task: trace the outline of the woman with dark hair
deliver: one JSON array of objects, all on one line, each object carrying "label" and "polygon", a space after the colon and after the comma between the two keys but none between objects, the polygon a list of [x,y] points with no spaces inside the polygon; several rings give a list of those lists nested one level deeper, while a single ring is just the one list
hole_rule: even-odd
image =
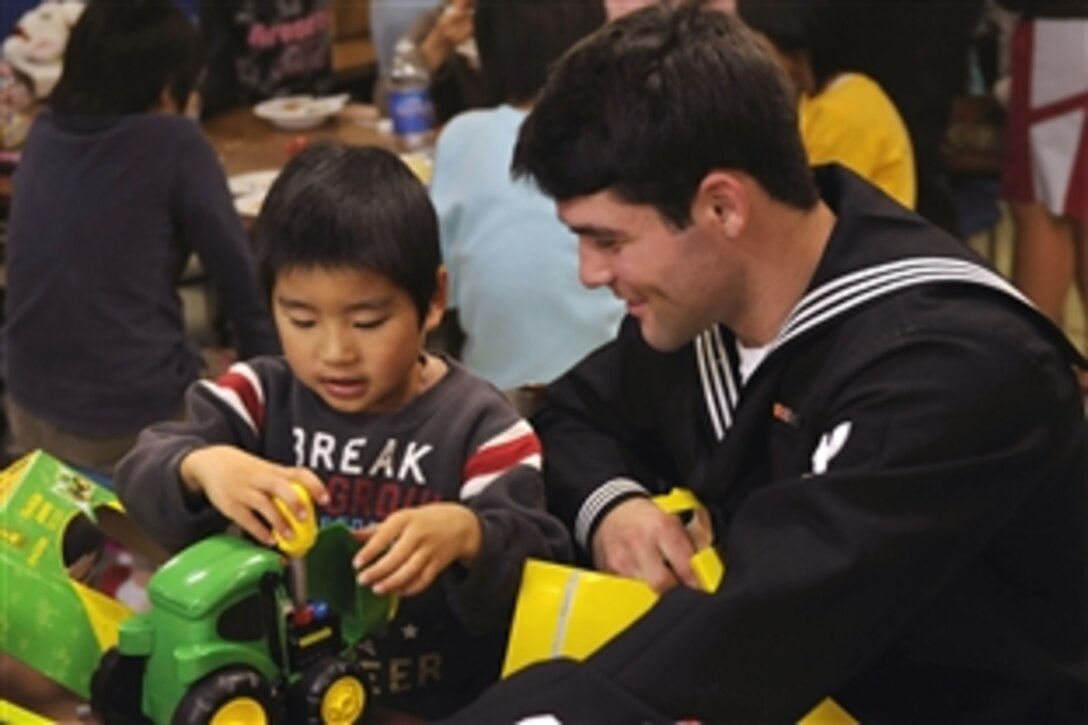
[{"label": "woman with dark hair", "polygon": [[453,119],[440,134],[436,149],[432,193],[439,216],[444,259],[451,275],[451,303],[465,337],[461,356],[465,365],[503,389],[548,382],[615,335],[624,307],[604,290],[589,291],[577,279],[578,251],[576,237],[556,219],[552,204],[529,183],[511,180],[509,169],[518,129],[545,82],[549,68],[566,50],[605,22],[602,0],[585,0],[557,3],[546,0],[476,0],[475,33],[484,80],[492,96],[503,100],[498,107],[466,112]]},{"label": "woman with dark hair", "polygon": [[194,251],[213,282],[244,356],[278,348],[260,293],[246,238],[213,149],[189,117],[201,66],[198,32],[171,0],[92,0],[74,29],[66,49],[63,75],[31,128],[15,183],[7,248],[7,319],[5,329],[7,408],[16,453],[42,447],[75,466],[108,475],[145,425],[180,415],[185,387],[200,375],[200,357],[187,339],[177,282]]},{"label": "woman with dark hair", "polygon": [[790,79],[798,98],[801,135],[811,164],[840,163],[874,184],[906,207],[914,208],[917,196],[915,160],[908,130],[896,106],[877,82],[852,68],[848,42],[842,34],[846,27],[843,14],[852,10],[821,0],[738,0],[737,11],[744,22],[768,41],[777,60]]}]

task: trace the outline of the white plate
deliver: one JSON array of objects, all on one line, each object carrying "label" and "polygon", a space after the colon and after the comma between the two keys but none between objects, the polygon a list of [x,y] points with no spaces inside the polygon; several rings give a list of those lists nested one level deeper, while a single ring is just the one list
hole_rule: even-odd
[{"label": "white plate", "polygon": [[342,94],[337,96],[317,97],[306,95],[289,96],[270,99],[254,106],[254,114],[285,130],[304,130],[319,126],[341,110],[349,99],[348,95]]},{"label": "white plate", "polygon": [[242,217],[253,218],[257,217],[267,194],[267,190],[255,192],[234,198],[234,205],[236,210]]},{"label": "white plate", "polygon": [[237,174],[228,178],[228,186],[232,195],[237,197],[258,192],[267,192],[279,173],[278,169],[269,169]]}]

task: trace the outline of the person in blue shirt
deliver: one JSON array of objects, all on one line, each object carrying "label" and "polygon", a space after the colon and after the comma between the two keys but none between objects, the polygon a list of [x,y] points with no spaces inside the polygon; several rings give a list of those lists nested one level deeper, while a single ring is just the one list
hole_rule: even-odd
[{"label": "person in blue shirt", "polygon": [[476,40],[486,85],[504,102],[493,108],[466,112],[454,118],[441,133],[436,146],[432,194],[439,216],[443,254],[451,278],[451,303],[465,337],[461,357],[467,367],[504,389],[548,382],[615,335],[624,307],[605,290],[588,290],[577,278],[578,251],[575,237],[557,220],[551,202],[529,182],[512,180],[509,167],[519,128],[545,81],[548,68],[569,46],[605,22],[601,2],[554,3],[537,0],[478,0],[475,12]]}]

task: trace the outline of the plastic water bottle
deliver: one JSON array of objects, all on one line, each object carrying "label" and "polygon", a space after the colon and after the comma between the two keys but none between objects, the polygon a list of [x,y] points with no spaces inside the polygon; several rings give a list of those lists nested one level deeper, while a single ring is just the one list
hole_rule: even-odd
[{"label": "plastic water bottle", "polygon": [[425,150],[430,145],[433,122],[433,109],[429,92],[429,75],[422,62],[414,42],[409,38],[402,38],[395,46],[392,65],[389,75],[389,107],[394,133],[402,152],[416,152]]}]

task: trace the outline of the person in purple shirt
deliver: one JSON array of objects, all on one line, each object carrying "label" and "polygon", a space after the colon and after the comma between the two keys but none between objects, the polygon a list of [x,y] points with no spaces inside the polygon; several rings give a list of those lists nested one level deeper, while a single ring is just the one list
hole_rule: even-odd
[{"label": "person in purple shirt", "polygon": [[14,453],[41,447],[71,464],[108,475],[145,425],[181,415],[185,388],[200,375],[201,358],[186,334],[177,283],[193,252],[213,284],[241,356],[278,350],[242,223],[234,209],[221,166],[212,147],[187,114],[201,67],[199,33],[171,0],[92,0],[70,37],[61,80],[31,128],[14,182],[6,257],[6,320],[4,334],[6,401]]},{"label": "person in purple shirt", "polygon": [[242,105],[249,105],[273,96],[293,94],[325,94],[334,86],[332,59],[333,35],[332,0],[202,0],[199,4],[199,23],[208,58],[207,72],[201,82],[202,113],[206,118]]}]

